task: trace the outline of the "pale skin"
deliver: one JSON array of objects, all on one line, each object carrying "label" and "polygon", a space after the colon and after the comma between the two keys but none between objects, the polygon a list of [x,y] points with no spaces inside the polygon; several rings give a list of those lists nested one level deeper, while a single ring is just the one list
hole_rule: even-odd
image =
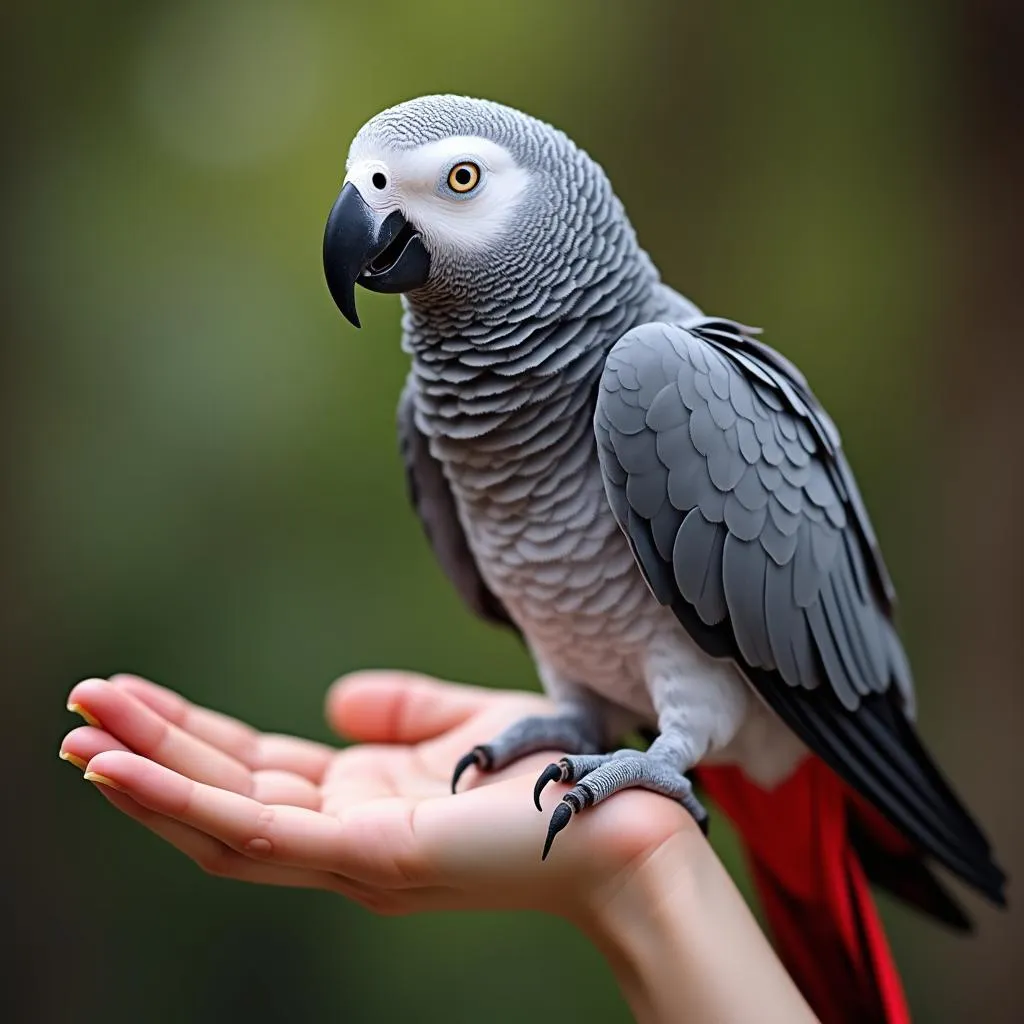
[{"label": "pale skin", "polygon": [[[648,1024],[684,1021],[809,1023],[816,1020],[776,958],[738,891],[689,814],[669,799],[636,789],[616,795],[566,829],[545,863],[539,857],[548,819],[533,807],[532,788],[539,772],[559,751],[536,755],[485,777],[468,772],[459,795],[450,795],[451,767],[464,751],[526,715],[550,711],[553,705],[538,695],[494,691],[393,672],[373,672],[341,679],[328,693],[325,712],[333,729],[360,744],[342,750],[294,737],[266,734],[138,677],[124,676],[80,682],[69,694],[69,706],[91,722],[68,733],[59,750],[113,805],[171,844],[212,875],[262,884],[316,888],[342,895],[386,916],[431,910],[520,908],[556,913],[581,929],[606,957],[638,1022]],[[568,787],[551,786],[544,803],[552,806]]]}]

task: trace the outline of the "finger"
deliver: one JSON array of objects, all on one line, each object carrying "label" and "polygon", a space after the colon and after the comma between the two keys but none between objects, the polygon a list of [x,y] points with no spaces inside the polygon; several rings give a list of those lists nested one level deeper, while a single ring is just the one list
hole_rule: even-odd
[{"label": "finger", "polygon": [[330,688],[325,705],[328,723],[338,732],[356,740],[387,743],[417,743],[433,738],[462,724],[483,710],[508,698],[508,694],[483,688],[443,682],[428,677],[410,673],[385,671],[377,672],[366,671],[343,677]]},{"label": "finger", "polygon": [[[323,802],[321,790],[306,779],[289,772],[269,770],[252,772],[249,776],[249,795],[264,803],[279,803],[319,810]],[[59,756],[85,771],[90,760],[100,753],[111,750],[129,751],[130,749],[113,736],[98,727],[83,726],[74,730],[65,737],[60,747]]]},{"label": "finger", "polygon": [[142,806],[126,793],[102,784],[96,787],[116,808],[183,853],[210,875],[258,884],[319,889],[341,893],[355,899],[364,899],[365,888],[349,882],[330,872],[289,868],[254,860],[236,851],[211,836]]},{"label": "finger", "polygon": [[93,679],[79,683],[71,692],[68,702],[84,709],[100,723],[105,731],[115,736],[128,748],[191,778],[240,793],[250,793],[253,785],[251,770],[236,758],[185,731],[124,690],[104,680]]},{"label": "finger", "polygon": [[362,809],[354,828],[333,817],[306,808],[263,803],[252,798],[193,781],[156,763],[129,752],[111,751],[99,755],[90,762],[86,778],[121,789],[146,808],[186,824],[257,860],[288,866],[336,872],[348,878],[393,887],[412,884],[414,852],[408,842],[396,844],[392,837],[408,839],[409,803],[400,800],[382,801]]},{"label": "finger", "polygon": [[126,674],[116,674],[109,679],[113,685],[131,694],[166,720],[178,726],[197,738],[207,742],[244,763],[248,763],[259,733],[252,727],[236,719],[213,710],[196,706],[175,692],[137,676]]},{"label": "finger", "polygon": [[292,772],[316,783],[320,782],[327,767],[336,751],[325,745],[301,738],[263,733],[228,715],[195,705],[171,690],[133,675],[122,674],[111,677],[110,683],[129,693],[165,719],[195,737],[233,757],[252,770],[267,769]]},{"label": "finger", "polygon": [[115,737],[98,727],[86,725],[76,728],[66,735],[62,741],[59,751],[59,756],[84,771],[89,761],[99,753],[110,750],[127,750],[128,748]]}]

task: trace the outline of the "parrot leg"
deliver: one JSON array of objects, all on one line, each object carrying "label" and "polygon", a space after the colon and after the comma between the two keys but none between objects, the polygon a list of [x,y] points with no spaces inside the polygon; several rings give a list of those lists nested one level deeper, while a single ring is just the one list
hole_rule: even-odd
[{"label": "parrot leg", "polygon": [[563,702],[556,714],[527,717],[513,724],[488,743],[476,746],[459,760],[454,769],[452,783],[453,794],[462,775],[471,765],[484,772],[498,770],[524,756],[544,750],[562,750],[580,752],[604,749],[604,720],[600,707],[590,702]]},{"label": "parrot leg", "polygon": [[568,825],[573,815],[604,800],[615,793],[628,788],[642,788],[662,794],[680,802],[706,834],[708,827],[708,813],[694,795],[692,784],[684,773],[702,760],[711,749],[722,749],[734,738],[748,712],[751,698],[749,689],[732,665],[698,656],[690,645],[669,643],[652,650],[647,664],[649,691],[656,715],[659,733],[646,751],[626,749],[598,756],[567,756],[543,771],[535,788],[535,802],[539,805],[539,793],[548,782],[559,781],[573,785],[552,813],[543,853],[546,857],[557,834]]},{"label": "parrot leg", "polygon": [[692,784],[679,767],[679,757],[671,742],[660,743],[666,737],[660,736],[645,753],[631,748],[600,755],[566,756],[546,768],[536,783],[534,797],[537,808],[541,810],[540,793],[549,782],[557,781],[575,784],[564,796],[552,815],[541,859],[546,859],[556,835],[569,823],[573,814],[602,801],[620,790],[637,787],[651,790],[679,801],[706,834],[710,816],[694,794]]}]

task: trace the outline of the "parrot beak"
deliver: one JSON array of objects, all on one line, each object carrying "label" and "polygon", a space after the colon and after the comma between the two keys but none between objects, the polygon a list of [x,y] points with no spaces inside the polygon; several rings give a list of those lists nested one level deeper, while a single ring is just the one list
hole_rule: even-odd
[{"label": "parrot beak", "polygon": [[355,301],[355,283],[376,292],[393,293],[406,292],[427,284],[431,260],[419,234],[399,210],[394,211],[382,219],[369,207],[354,184],[346,183],[331,211],[326,225],[323,247],[325,277],[331,296],[342,314],[356,327],[360,327]]}]

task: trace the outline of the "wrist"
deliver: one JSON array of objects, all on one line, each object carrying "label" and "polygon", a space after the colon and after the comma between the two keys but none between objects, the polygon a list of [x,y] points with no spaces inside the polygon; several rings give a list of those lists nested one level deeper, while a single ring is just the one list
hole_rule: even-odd
[{"label": "wrist", "polygon": [[638,1023],[655,1024],[685,1020],[814,1022],[814,1018],[781,965],[721,862],[692,821],[631,862],[607,886],[596,890],[586,913],[576,922],[606,958]]},{"label": "wrist", "polygon": [[708,870],[718,864],[715,854],[689,818],[674,833],[636,855],[605,883],[593,890],[586,906],[574,921],[607,960],[637,1022],[660,1022],[678,1018],[677,982],[694,958],[694,932],[699,928],[702,917],[712,909],[704,905]]}]

